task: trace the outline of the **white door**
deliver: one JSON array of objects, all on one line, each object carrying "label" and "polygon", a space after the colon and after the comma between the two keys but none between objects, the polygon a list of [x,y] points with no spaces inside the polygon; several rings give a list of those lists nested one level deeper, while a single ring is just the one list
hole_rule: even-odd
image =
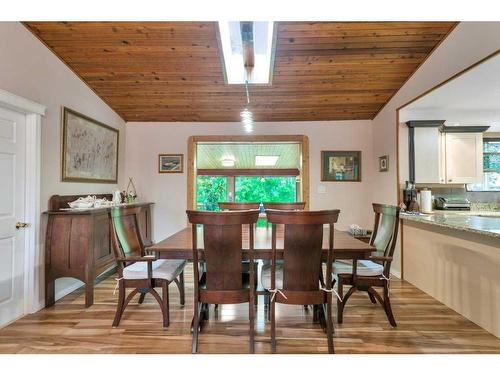
[{"label": "white door", "polygon": [[25,229],[16,229],[16,222],[24,222],[25,206],[25,147],[26,115],[0,107],[0,327],[24,314],[24,251]]},{"label": "white door", "polygon": [[483,174],[483,154],[482,133],[446,133],[446,177],[447,183],[475,183],[482,182]]}]

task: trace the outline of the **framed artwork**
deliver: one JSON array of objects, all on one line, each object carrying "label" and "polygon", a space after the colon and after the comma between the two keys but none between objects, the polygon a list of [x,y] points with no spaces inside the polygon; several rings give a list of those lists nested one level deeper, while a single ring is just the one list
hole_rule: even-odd
[{"label": "framed artwork", "polygon": [[389,155],[379,156],[379,172],[387,172],[389,169]]},{"label": "framed artwork", "polygon": [[62,181],[75,182],[117,183],[118,177],[118,159],[119,131],[116,129],[68,108],[63,107],[62,122],[62,155],[61,159]]},{"label": "framed artwork", "polygon": [[183,173],[183,154],[159,154],[159,173]]},{"label": "framed artwork", "polygon": [[322,170],[321,181],[344,182],[344,181],[357,182],[361,181],[361,151],[321,151],[321,162]]}]

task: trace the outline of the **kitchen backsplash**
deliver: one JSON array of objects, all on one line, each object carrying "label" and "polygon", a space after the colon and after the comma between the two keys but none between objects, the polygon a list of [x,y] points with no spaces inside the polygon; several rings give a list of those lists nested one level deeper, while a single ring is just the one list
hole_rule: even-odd
[{"label": "kitchen backsplash", "polygon": [[436,197],[439,196],[450,198],[453,197],[464,197],[468,199],[471,203],[471,209],[480,211],[483,210],[496,210],[500,209],[500,192],[468,192],[465,188],[460,188],[432,187],[432,195]]}]

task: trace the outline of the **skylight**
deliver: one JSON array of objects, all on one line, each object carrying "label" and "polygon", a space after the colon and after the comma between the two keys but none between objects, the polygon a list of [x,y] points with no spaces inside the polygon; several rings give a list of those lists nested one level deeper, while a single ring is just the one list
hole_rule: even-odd
[{"label": "skylight", "polygon": [[262,156],[259,155],[255,156],[255,165],[258,166],[275,166],[279,158],[279,156]]},{"label": "skylight", "polygon": [[273,46],[273,22],[257,21],[253,22],[233,21],[220,21],[219,26],[220,36],[223,53],[225,71],[228,84],[244,84],[247,79],[250,84],[266,84],[270,83]]}]

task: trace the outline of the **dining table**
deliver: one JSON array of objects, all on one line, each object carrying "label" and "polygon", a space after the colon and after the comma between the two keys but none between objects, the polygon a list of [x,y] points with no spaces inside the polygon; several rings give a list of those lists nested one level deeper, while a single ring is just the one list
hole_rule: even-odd
[{"label": "dining table", "polygon": [[[369,244],[353,237],[347,232],[334,229],[333,238],[333,256],[335,260],[352,260],[353,264],[353,285],[356,285],[357,261],[369,258],[376,248]],[[192,227],[188,226],[151,246],[147,247],[148,251],[153,252],[161,259],[181,259],[193,261]],[[272,259],[272,229],[267,226],[263,227],[254,227],[254,246],[253,259],[268,261]],[[276,259],[283,259],[284,248],[284,229],[283,225],[278,225],[276,229]],[[248,259],[249,239],[249,225],[243,225],[242,230],[242,254],[243,260]],[[327,254],[329,246],[329,239],[330,229],[329,225],[325,225],[323,229],[323,261],[327,261]],[[198,259],[203,261],[203,226],[197,226],[197,239]],[[322,309],[314,305],[314,321],[320,323],[323,329],[326,329],[325,317],[322,314]],[[208,317],[208,306],[203,307]],[[194,326],[192,321],[191,328]]]},{"label": "dining table", "polygon": [[[353,280],[356,281],[357,267],[357,261],[369,258],[372,252],[376,251],[375,247],[367,243],[355,238],[347,232],[334,229],[333,256],[334,260],[353,260]],[[176,259],[193,260],[192,227],[188,226],[168,237],[147,248],[147,250],[153,252],[161,259]],[[267,227],[254,227],[254,249],[253,256],[254,260],[272,260],[272,229]],[[277,259],[283,259],[284,229],[282,225],[278,225],[276,236],[277,240],[276,245],[276,255]],[[242,253],[244,260],[248,259],[249,239],[249,227],[245,224],[242,229]],[[203,226],[197,226],[197,240],[198,256],[199,260],[203,260]],[[323,260],[326,261],[329,244],[329,225],[325,225],[323,231]]]}]

